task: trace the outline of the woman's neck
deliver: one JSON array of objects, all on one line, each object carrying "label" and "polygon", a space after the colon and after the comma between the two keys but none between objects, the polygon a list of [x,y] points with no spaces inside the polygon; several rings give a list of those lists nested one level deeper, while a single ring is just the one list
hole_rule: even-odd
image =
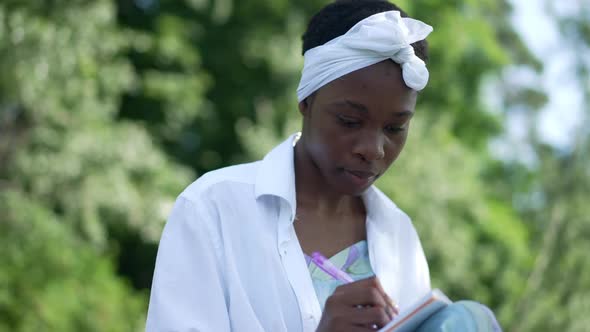
[{"label": "woman's neck", "polygon": [[297,208],[302,209],[319,215],[336,217],[344,215],[353,215],[364,214],[364,207],[361,197],[342,194],[335,191],[326,182],[318,168],[311,159],[305,150],[303,144],[296,144],[294,153]]}]

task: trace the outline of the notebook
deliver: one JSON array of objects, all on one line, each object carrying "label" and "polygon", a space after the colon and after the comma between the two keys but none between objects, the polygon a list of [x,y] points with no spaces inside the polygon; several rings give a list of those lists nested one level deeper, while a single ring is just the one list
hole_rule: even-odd
[{"label": "notebook", "polygon": [[403,308],[398,316],[394,318],[391,322],[378,331],[380,332],[409,332],[413,331],[423,322],[435,313],[452,303],[444,293],[438,289],[434,289],[410,306],[405,309]]}]

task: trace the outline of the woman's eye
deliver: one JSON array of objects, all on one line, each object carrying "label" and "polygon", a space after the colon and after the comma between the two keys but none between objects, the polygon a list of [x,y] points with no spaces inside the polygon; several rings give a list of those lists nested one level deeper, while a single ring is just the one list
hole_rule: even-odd
[{"label": "woman's eye", "polygon": [[391,126],[387,126],[385,129],[386,132],[389,133],[393,134],[400,133],[406,130],[405,126],[397,126],[389,125]]},{"label": "woman's eye", "polygon": [[354,119],[341,116],[338,116],[339,123],[344,126],[348,128],[357,128],[362,123],[358,120],[356,120]]}]

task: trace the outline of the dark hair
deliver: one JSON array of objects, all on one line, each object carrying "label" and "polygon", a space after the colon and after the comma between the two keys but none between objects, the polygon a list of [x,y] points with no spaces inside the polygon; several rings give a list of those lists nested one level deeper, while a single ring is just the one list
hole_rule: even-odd
[{"label": "dark hair", "polygon": [[[313,16],[308,25],[307,30],[302,37],[303,43],[303,47],[302,54],[314,47],[322,45],[331,40],[344,34],[357,23],[362,20],[377,13],[394,10],[399,11],[402,17],[409,17],[406,13],[397,6],[387,1],[381,0],[338,0],[326,6]],[[416,55],[426,63],[428,59],[428,45],[425,39],[412,44]]]}]

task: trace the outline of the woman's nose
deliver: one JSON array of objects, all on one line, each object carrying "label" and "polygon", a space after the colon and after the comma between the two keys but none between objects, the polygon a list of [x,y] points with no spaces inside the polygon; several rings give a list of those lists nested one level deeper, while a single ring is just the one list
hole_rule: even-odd
[{"label": "woman's nose", "polygon": [[355,146],[354,153],[359,156],[364,160],[369,161],[373,161],[382,159],[385,155],[384,150],[384,139],[381,134],[367,133],[360,138]]}]

